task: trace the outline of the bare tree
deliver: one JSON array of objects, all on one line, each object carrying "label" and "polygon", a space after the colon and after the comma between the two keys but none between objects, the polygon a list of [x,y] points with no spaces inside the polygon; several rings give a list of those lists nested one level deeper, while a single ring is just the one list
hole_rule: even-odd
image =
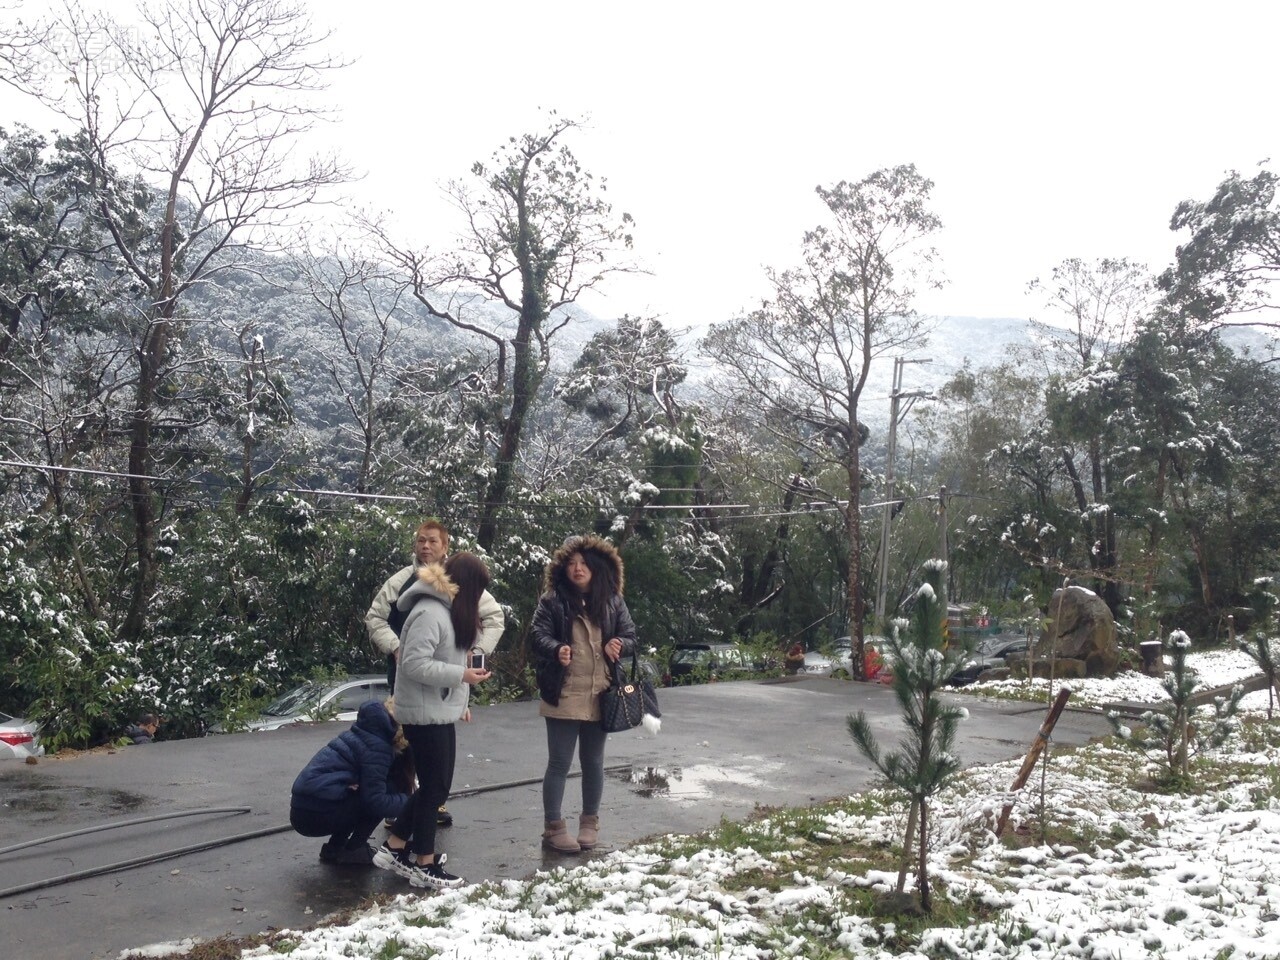
[{"label": "bare tree", "polygon": [[814,497],[835,505],[841,513],[848,548],[847,613],[851,635],[856,638],[855,672],[861,673],[863,656],[862,530],[859,505],[863,483],[860,448],[868,433],[859,419],[859,406],[873,358],[922,345],[923,322],[912,309],[916,283],[937,284],[932,268],[936,253],[924,242],[941,224],[926,206],[933,185],[910,164],[876,172],[861,181],[816,190],[830,213],[830,222],[805,234],[802,266],[781,272],[768,271],[774,294],[761,307],[731,322],[714,326],[703,342],[703,349],[729,371],[733,386],[757,405],[760,423],[811,464],[837,467],[843,482],[838,489],[813,488]]},{"label": "bare tree", "polygon": [[1033,327],[1042,334],[1043,356],[1051,371],[1072,374],[1092,369],[1105,362],[1134,335],[1140,321],[1146,317],[1152,305],[1153,280],[1146,268],[1125,258],[1104,258],[1090,263],[1070,257],[1052,269],[1050,281],[1034,280],[1027,286],[1030,293],[1044,295],[1047,309],[1056,317],[1056,323],[1033,322]]},{"label": "bare tree", "polygon": [[[506,504],[516,472],[516,465],[532,403],[551,363],[551,341],[570,319],[552,320],[553,312],[575,302],[583,292],[597,287],[609,274],[633,268],[612,262],[619,249],[631,246],[631,216],[615,214],[603,197],[605,183],[584,170],[562,138],[582,125],[552,113],[546,131],[514,138],[495,153],[491,164],[476,162],[471,171],[478,184],[454,182],[448,190],[465,218],[466,226],[458,255],[441,259],[397,245],[383,234],[389,255],[411,278],[414,295],[433,315],[482,340],[497,356],[492,371],[494,392],[503,397],[503,411],[495,428],[494,469],[485,493],[476,541],[486,550],[492,548],[497,534],[497,517]],[[513,318],[510,322],[486,321],[457,293],[460,289],[499,305]]]},{"label": "bare tree", "polygon": [[153,441],[160,413],[183,368],[181,349],[188,330],[180,307],[191,288],[236,265],[240,253],[270,245],[322,188],[345,179],[346,172],[335,159],[298,157],[297,141],[322,115],[312,100],[335,61],[323,55],[303,5],[285,0],[169,0],[139,10],[140,26],[68,5],[51,21],[52,31],[39,45],[61,68],[9,78],[75,124],[92,217],[111,240],[111,267],[129,280],[128,298],[118,305],[136,369],[128,422],[128,468],[136,563],[129,607],[120,634],[136,638],[143,633],[154,588],[157,508],[153,482],[156,452]]},{"label": "bare tree", "polygon": [[340,244],[322,258],[310,254],[301,261],[302,275],[310,298],[338,334],[342,354],[326,356],[330,377],[341,395],[353,422],[359,462],[356,473],[356,492],[368,492],[376,451],[384,434],[377,410],[396,382],[397,346],[401,324],[397,317],[407,288],[382,261],[367,253],[346,249]]}]

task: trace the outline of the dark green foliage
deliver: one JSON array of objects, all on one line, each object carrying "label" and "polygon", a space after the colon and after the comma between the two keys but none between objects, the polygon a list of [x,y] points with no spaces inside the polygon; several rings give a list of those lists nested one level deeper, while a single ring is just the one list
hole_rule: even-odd
[{"label": "dark green foliage", "polygon": [[1212,198],[1205,202],[1186,200],[1178,205],[1170,222],[1172,231],[1190,230],[1190,238],[1178,246],[1176,262],[1159,277],[1158,283],[1173,308],[1198,323],[1212,323],[1268,303],[1267,281],[1279,264],[1276,239],[1280,238],[1280,210],[1276,210],[1277,175],[1262,168],[1250,179],[1233,170],[1218,186]]},{"label": "dark green foliage", "polygon": [[42,740],[49,751],[67,745],[81,747],[108,739],[116,728],[117,719],[147,700],[132,689],[132,678],[139,672],[136,651],[115,642],[104,622],[85,617],[73,597],[62,588],[67,571],[49,567],[42,556],[41,539],[59,524],[32,517],[24,522],[10,522],[0,526],[0,653],[6,665],[0,696],[0,709],[13,714],[25,714],[42,724]]},{"label": "dark green foliage", "polygon": [[143,657],[144,674],[155,678],[157,699],[178,728],[191,733],[221,718],[222,712],[245,699],[273,695],[310,674],[317,665],[341,673],[380,672],[385,664],[367,641],[363,618],[374,592],[394,570],[408,562],[413,523],[379,509],[351,503],[319,511],[315,505],[290,495],[269,496],[238,517],[229,507],[207,513],[190,528],[191,538],[175,544],[166,575],[154,640]]},{"label": "dark green foliage", "polygon": [[1278,683],[1280,679],[1280,640],[1274,636],[1277,608],[1280,604],[1280,598],[1273,592],[1274,580],[1268,576],[1255,581],[1254,590],[1250,597],[1251,605],[1255,617],[1254,628],[1250,635],[1240,637],[1237,641],[1239,648],[1251,657],[1262,672],[1268,686],[1268,719],[1273,717]]}]

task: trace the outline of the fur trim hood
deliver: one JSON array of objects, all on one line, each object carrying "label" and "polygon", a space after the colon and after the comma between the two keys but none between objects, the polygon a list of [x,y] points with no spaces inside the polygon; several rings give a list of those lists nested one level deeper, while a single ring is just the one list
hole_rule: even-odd
[{"label": "fur trim hood", "polygon": [[560,589],[570,590],[565,571],[568,560],[573,554],[591,552],[596,554],[610,565],[614,571],[618,596],[624,593],[624,565],[621,557],[612,543],[600,537],[589,534],[570,537],[555,552],[545,570],[543,586],[544,593],[553,593]]},{"label": "fur trim hood", "polygon": [[433,596],[450,606],[459,589],[447,576],[441,563],[420,566],[415,573],[417,582],[402,593],[396,601],[397,608],[403,612],[412,610],[418,598],[425,596]]}]

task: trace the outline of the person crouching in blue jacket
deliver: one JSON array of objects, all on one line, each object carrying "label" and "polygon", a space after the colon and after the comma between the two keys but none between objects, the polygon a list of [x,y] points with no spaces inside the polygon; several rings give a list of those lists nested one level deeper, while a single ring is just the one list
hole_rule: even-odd
[{"label": "person crouching in blue jacket", "polygon": [[322,862],[355,865],[371,864],[374,853],[367,841],[382,820],[399,816],[410,797],[403,789],[403,778],[392,771],[397,754],[408,746],[388,705],[373,699],[362,704],[352,727],[332,740],[313,757],[293,782],[289,823],[300,835],[308,837],[330,836],[318,854]]}]

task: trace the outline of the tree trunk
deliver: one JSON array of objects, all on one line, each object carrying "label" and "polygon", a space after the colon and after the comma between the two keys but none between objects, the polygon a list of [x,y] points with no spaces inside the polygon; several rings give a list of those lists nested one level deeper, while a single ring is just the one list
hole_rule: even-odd
[{"label": "tree trunk", "polygon": [[122,638],[135,641],[142,638],[156,581],[155,558],[155,512],[150,477],[151,461],[150,432],[158,372],[155,347],[164,342],[159,330],[167,324],[160,320],[149,339],[151,347],[140,350],[140,370],[131,422],[131,439],[128,458],[129,478],[128,482],[133,516],[135,563],[131,596],[127,614],[121,628]]},{"label": "tree trunk", "polygon": [[926,915],[930,915],[932,911],[930,885],[927,862],[928,838],[927,802],[921,797],[919,804],[919,853],[918,878],[921,908]]},{"label": "tree trunk", "polygon": [[547,317],[545,281],[540,279],[533,259],[533,239],[528,210],[527,183],[522,183],[515,196],[518,227],[515,250],[522,282],[519,326],[513,344],[512,398],[510,410],[505,420],[493,477],[487,490],[477,534],[477,542],[482,549],[490,552],[496,540],[496,515],[505,503],[513,479],[524,426],[533,400],[542,379],[543,367],[532,355],[534,336],[540,336]]}]

